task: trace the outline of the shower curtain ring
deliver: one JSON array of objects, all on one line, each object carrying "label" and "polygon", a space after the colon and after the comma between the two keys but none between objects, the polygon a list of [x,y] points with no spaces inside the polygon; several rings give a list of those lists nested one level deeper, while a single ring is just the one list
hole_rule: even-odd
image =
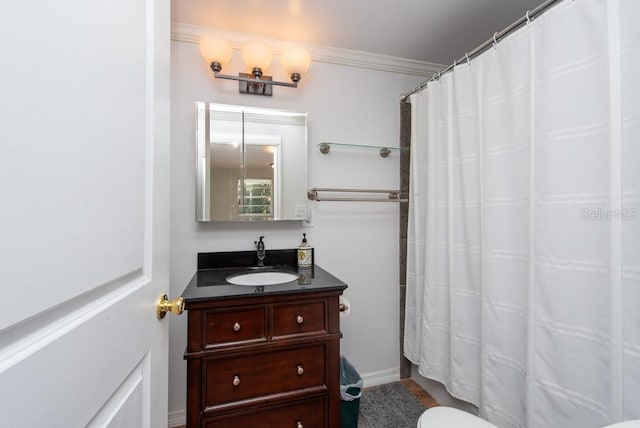
[{"label": "shower curtain ring", "polygon": [[496,31],[493,36],[493,45],[495,48],[497,44],[497,40],[496,37],[498,33]]},{"label": "shower curtain ring", "polygon": [[469,58],[468,53],[465,52],[466,63],[469,65],[470,65],[469,62]]},{"label": "shower curtain ring", "polygon": [[454,60],[453,65],[454,70],[457,65],[457,60]]},{"label": "shower curtain ring", "polygon": [[527,22],[527,24],[530,24],[531,22],[530,15],[529,17],[530,12],[531,11],[527,10],[525,15]]}]

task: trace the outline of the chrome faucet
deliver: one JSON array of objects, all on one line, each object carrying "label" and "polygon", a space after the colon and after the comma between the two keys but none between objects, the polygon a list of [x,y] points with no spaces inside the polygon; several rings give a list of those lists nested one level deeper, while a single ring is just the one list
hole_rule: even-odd
[{"label": "chrome faucet", "polygon": [[258,258],[257,266],[262,267],[264,266],[264,259],[266,255],[265,245],[264,244],[263,240],[264,236],[260,236],[258,241],[254,241],[255,246],[256,244],[257,254],[257,260]]}]

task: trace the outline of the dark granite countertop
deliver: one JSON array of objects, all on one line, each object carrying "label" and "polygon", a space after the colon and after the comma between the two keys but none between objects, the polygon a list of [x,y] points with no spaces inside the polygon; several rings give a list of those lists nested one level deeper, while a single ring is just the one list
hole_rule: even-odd
[{"label": "dark granite countertop", "polygon": [[221,299],[236,297],[260,296],[290,293],[300,293],[335,290],[342,290],[348,287],[345,283],[317,265],[312,268],[299,269],[295,267],[295,250],[272,250],[267,252],[268,256],[265,260],[265,268],[258,268],[267,271],[272,270],[293,272],[299,275],[297,279],[286,283],[261,286],[251,286],[235,285],[228,283],[226,279],[229,275],[256,270],[255,266],[251,266],[255,259],[255,252],[198,253],[198,269],[184,291],[182,295],[186,302],[202,300]]}]

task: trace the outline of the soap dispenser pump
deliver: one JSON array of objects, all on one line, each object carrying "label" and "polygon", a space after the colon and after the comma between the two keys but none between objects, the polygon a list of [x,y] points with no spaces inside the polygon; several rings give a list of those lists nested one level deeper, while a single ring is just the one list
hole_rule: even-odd
[{"label": "soap dispenser pump", "polygon": [[313,250],[311,246],[307,243],[306,234],[307,233],[303,233],[303,238],[301,243],[298,247],[297,252],[298,267],[312,267],[313,255],[312,257]]}]

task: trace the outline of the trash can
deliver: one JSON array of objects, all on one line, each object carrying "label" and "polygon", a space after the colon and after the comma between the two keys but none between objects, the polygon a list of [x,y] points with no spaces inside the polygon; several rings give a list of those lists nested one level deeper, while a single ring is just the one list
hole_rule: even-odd
[{"label": "trash can", "polygon": [[362,394],[363,380],[357,371],[349,361],[343,356],[341,356],[340,365],[340,389],[341,401],[340,412],[341,428],[357,428],[358,424],[358,419],[360,400]]}]

